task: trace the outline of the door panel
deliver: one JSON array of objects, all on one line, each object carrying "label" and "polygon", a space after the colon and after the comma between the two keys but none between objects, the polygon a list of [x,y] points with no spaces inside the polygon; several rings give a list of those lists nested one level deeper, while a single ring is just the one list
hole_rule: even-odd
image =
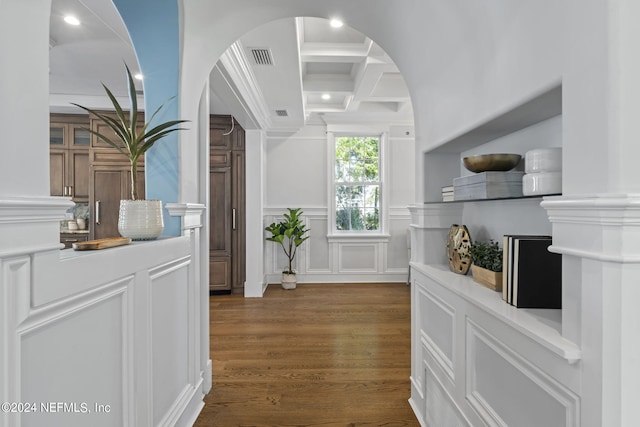
[{"label": "door panel", "polygon": [[52,149],[50,152],[50,196],[65,196],[64,192],[66,169],[66,150],[56,150]]},{"label": "door panel", "polygon": [[245,248],[246,244],[245,211],[245,155],[244,151],[232,151],[232,169],[233,173],[232,188],[232,206],[235,211],[236,222],[235,227],[232,227],[232,261],[233,265],[232,272],[232,284],[234,293],[243,293],[246,276]]},{"label": "door panel", "polygon": [[127,176],[120,170],[93,170],[93,186],[94,194],[92,206],[90,206],[93,225],[91,229],[93,233],[91,239],[97,239],[111,237],[120,237],[117,226],[120,202],[124,185],[123,181]]},{"label": "door panel", "polygon": [[234,133],[223,135],[230,132],[232,128],[231,129],[232,120],[231,116],[212,116],[210,119],[210,146],[211,150],[231,150],[233,143],[233,139]]},{"label": "door panel", "polygon": [[68,182],[71,187],[71,194],[75,202],[87,202],[89,199],[89,191],[90,179],[89,175],[90,171],[89,164],[89,150],[69,150],[68,155],[69,164],[68,169],[69,173]]},{"label": "door panel", "polygon": [[210,257],[210,266],[209,289],[212,291],[225,291],[230,289],[231,277],[231,261],[230,257]]},{"label": "door panel", "polygon": [[231,200],[231,172],[230,168],[217,168],[211,170],[210,175],[210,256],[211,260],[210,281],[210,288],[218,290],[231,290],[231,208],[230,204]]}]

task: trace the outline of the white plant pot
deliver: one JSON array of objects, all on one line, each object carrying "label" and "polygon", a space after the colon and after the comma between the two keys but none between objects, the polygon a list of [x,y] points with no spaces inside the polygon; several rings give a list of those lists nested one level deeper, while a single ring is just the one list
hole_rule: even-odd
[{"label": "white plant pot", "polygon": [[295,289],[297,285],[297,278],[295,273],[291,274],[283,273],[282,275],[282,279],[281,284],[283,289]]},{"label": "white plant pot", "polygon": [[121,200],[118,223],[118,231],[124,237],[128,237],[134,240],[151,240],[155,239],[161,235],[164,227],[162,209],[162,202],[159,200]]}]

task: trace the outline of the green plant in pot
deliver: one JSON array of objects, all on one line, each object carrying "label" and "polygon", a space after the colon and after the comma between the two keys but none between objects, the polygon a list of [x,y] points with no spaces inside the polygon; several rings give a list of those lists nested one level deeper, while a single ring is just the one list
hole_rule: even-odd
[{"label": "green plant in pot", "polygon": [[278,243],[282,248],[288,259],[288,265],[287,269],[283,271],[282,282],[283,289],[295,289],[297,282],[296,273],[293,267],[293,263],[298,247],[311,236],[304,235],[311,230],[306,228],[301,218],[303,211],[299,208],[295,209],[287,208],[289,212],[284,214],[284,220],[277,223],[273,223],[264,229],[271,234],[266,240]]},{"label": "green plant in pot", "polygon": [[469,256],[472,262],[471,269],[474,280],[493,290],[498,291],[502,290],[502,273],[503,251],[498,245],[498,243],[492,240],[488,242],[474,242],[469,249]]},{"label": "green plant in pot", "polygon": [[118,230],[123,237],[129,237],[135,240],[151,240],[160,236],[164,227],[162,215],[162,204],[160,200],[141,200],[138,191],[138,161],[156,142],[172,133],[183,129],[175,126],[188,120],[173,120],[152,124],[155,117],[162,110],[166,103],[159,106],[142,127],[138,128],[138,119],[142,114],[138,109],[135,85],[129,66],[125,65],[128,82],[128,95],[131,108],[127,114],[109,88],[103,84],[106,93],[112,104],[115,111],[115,116],[74,103],[72,104],[92,114],[100,120],[115,134],[115,138],[91,129],[85,129],[115,149],[129,160],[131,175],[131,200],[121,200],[118,224]]}]

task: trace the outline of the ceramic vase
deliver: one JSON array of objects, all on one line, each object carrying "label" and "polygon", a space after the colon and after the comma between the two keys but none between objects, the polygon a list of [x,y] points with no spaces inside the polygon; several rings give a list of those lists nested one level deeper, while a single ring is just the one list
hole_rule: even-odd
[{"label": "ceramic vase", "polygon": [[283,273],[282,275],[282,279],[281,284],[283,289],[295,289],[297,285],[297,278],[295,273],[291,274]]},{"label": "ceramic vase", "polygon": [[133,240],[153,240],[161,235],[164,227],[162,209],[162,202],[159,200],[121,200],[120,205],[118,224],[118,230],[121,236],[130,238]]}]

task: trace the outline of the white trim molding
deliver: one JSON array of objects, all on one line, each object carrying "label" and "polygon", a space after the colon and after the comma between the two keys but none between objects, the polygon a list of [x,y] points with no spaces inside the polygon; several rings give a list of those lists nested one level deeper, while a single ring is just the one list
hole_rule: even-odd
[{"label": "white trim molding", "polygon": [[553,228],[554,241],[549,251],[573,256],[605,262],[622,263],[640,263],[640,194],[604,194],[575,197],[560,196],[544,198],[540,205],[546,209]]},{"label": "white trim molding", "polygon": [[187,203],[167,203],[165,206],[171,216],[178,216],[182,217],[182,225],[183,229],[188,229],[203,227],[203,215],[206,211],[206,208],[204,204]]},{"label": "white trim molding", "polygon": [[0,225],[4,224],[8,224],[58,221],[64,218],[65,211],[75,205],[69,197],[31,197],[29,198],[14,198],[0,199]]},{"label": "white trim molding", "polygon": [[0,199],[0,259],[8,257],[24,255],[34,253],[58,250],[62,247],[60,243],[60,220],[64,219],[66,211],[75,205],[68,197],[17,197]]},{"label": "white trim molding", "polygon": [[230,85],[235,85],[240,93],[240,98],[247,104],[248,110],[253,114],[261,129],[270,129],[272,125],[270,112],[259,85],[244,52],[244,49],[240,41],[235,41],[220,58],[220,62],[224,71],[228,76]]}]

